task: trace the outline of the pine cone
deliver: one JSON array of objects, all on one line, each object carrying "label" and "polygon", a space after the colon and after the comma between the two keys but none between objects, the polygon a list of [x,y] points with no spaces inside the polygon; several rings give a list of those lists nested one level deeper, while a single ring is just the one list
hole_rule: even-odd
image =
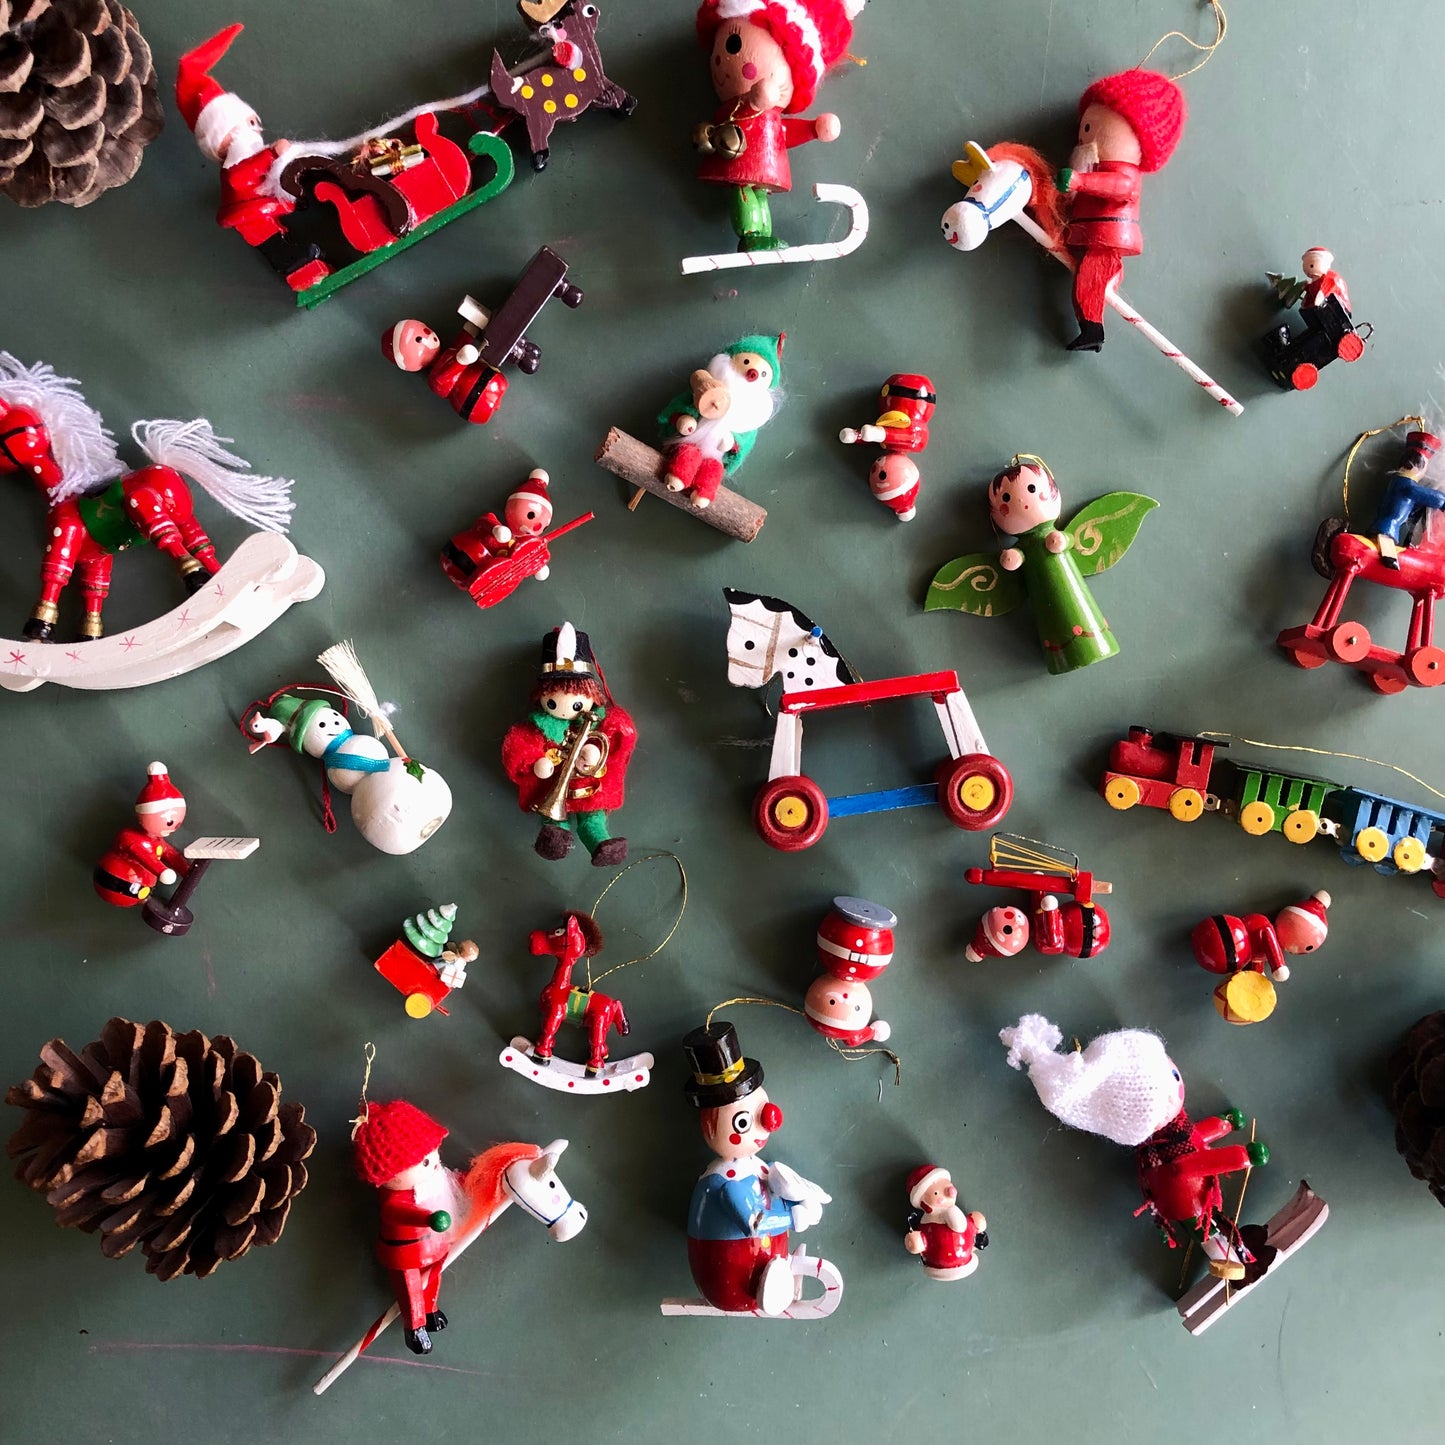
[{"label": "pine cone", "polygon": [[1427,1184],[1437,1199],[1445,1205],[1445,1011],[1438,1011],[1418,1020],[1392,1055],[1388,1064],[1392,1104],[1396,1120],[1396,1145],[1414,1176]]},{"label": "pine cone", "polygon": [[116,0],[0,0],[0,191],[24,207],[37,207],[54,200],[73,206],[87,205],[108,189],[127,182],[139,167],[144,146],[158,135],[164,122],[151,53],[132,13]]},{"label": "pine cone", "polygon": [[202,1278],[254,1246],[273,1244],[281,1233],[293,1198],[307,1184],[306,1160],[317,1140],[299,1103],[280,1104],[281,1081],[223,1035],[210,1040],[198,1031],[178,1035],[162,1021],[140,1024],[116,1017],[77,1055],[59,1038],[44,1046],[33,1078],[6,1091],[6,1101],[29,1112],[8,1143],[7,1154],[20,1161],[16,1177],[47,1196],[59,1224],[102,1234],[102,1253],[117,1258],[139,1245],[147,1257],[147,1271],[164,1281],[186,1272]]}]

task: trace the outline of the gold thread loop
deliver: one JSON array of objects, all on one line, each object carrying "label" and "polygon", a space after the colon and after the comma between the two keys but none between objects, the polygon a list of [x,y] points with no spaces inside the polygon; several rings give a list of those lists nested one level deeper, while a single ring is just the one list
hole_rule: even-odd
[{"label": "gold thread loop", "polygon": [[755,996],[738,996],[724,1001],[714,1006],[707,1014],[704,1027],[710,1027],[715,1013],[734,1005],[758,1005],[779,1008],[802,1017],[806,1017],[804,1011],[776,1000]]},{"label": "gold thread loop", "polygon": [[369,1117],[369,1103],[367,1099],[367,1091],[372,1067],[377,1052],[373,1043],[368,1041],[364,1048],[365,1065],[359,1100],[361,1112],[358,1116],[348,1121],[353,1126],[350,1137],[354,1140],[361,1127],[366,1123]]},{"label": "gold thread loop", "polygon": [[1357,436],[1346,457],[1342,487],[1343,516],[1348,529],[1350,519],[1349,502],[1349,483],[1351,466],[1360,448],[1367,440],[1390,431],[1399,426],[1414,423],[1423,430],[1428,426],[1424,417],[1419,415],[1406,415],[1387,425],[1364,431]]},{"label": "gold thread loop", "polygon": [[[671,851],[665,850],[631,861],[614,875],[593,904],[591,912],[594,917],[600,904],[622,876],[636,866],[664,858],[671,858],[677,867],[681,883],[681,899],[677,914],[671,926],[660,942],[649,952],[608,968],[596,977],[596,982],[626,967],[647,961],[659,955],[668,944],[679,928],[688,903],[688,880],[685,868],[680,857]],[[589,990],[593,987],[594,979],[588,958],[587,963],[587,986]]]},{"label": "gold thread loop", "polygon": [[1300,752],[1361,762],[1385,768],[1415,783],[1437,798],[1445,799],[1445,792],[1434,787],[1415,774],[1394,764],[1363,755],[1301,745],[1284,745],[1265,742],[1222,731],[1206,730],[1197,735],[1203,738],[1232,741],[1254,747],[1287,752]]},{"label": "gold thread loop", "polygon": [[1202,57],[1194,65],[1183,71],[1169,76],[1170,80],[1177,81],[1200,70],[1212,57],[1227,35],[1228,20],[1220,0],[1206,0],[1212,10],[1216,25],[1216,38],[1210,43],[1200,43],[1178,30],[1172,30],[1160,38],[1135,68],[1141,69],[1163,44],[1174,38],[1180,39],[1197,52],[1203,52]]}]

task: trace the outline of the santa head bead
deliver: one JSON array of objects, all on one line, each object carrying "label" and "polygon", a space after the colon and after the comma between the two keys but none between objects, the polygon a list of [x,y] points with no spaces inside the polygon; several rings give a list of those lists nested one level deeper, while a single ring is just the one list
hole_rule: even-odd
[{"label": "santa head bead", "polygon": [[929,1209],[931,1202],[928,1197],[942,1186],[943,1192],[942,1197],[949,1203],[948,1196],[956,1197],[949,1171],[941,1166],[926,1164],[911,1172],[907,1181],[907,1196],[910,1207],[920,1210]]},{"label": "santa head bead", "polygon": [[260,119],[252,107],[235,94],[226,91],[208,72],[226,53],[244,27],[236,22],[183,55],[178,64],[176,91],[177,106],[196,139],[199,149],[210,159],[230,165],[260,149]]},{"label": "santa head bead", "polygon": [[712,51],[713,82],[720,97],[732,98],[749,93],[761,72],[776,64],[785,72],[786,88],[782,108],[793,113],[809,108],[827,70],[844,58],[852,39],[853,22],[867,0],[703,0],[697,13],[698,38],[705,49]]},{"label": "santa head bead", "polygon": [[1277,917],[1275,925],[1281,948],[1286,954],[1297,955],[1312,953],[1325,942],[1328,934],[1327,911],[1332,901],[1331,894],[1321,889],[1302,902],[1286,906]]},{"label": "santa head bead", "polygon": [[965,950],[965,957],[973,963],[992,957],[1014,957],[1026,947],[1030,938],[1030,924],[1027,915],[1019,908],[1012,906],[1000,906],[988,910],[980,920],[972,940]]},{"label": "santa head bead", "polygon": [[364,1104],[363,1114],[353,1133],[354,1160],[357,1173],[363,1181],[375,1187],[383,1187],[399,1175],[421,1163],[437,1150],[449,1131],[428,1114],[404,1100]]},{"label": "santa head bead", "polygon": [[517,537],[537,536],[544,532],[552,520],[553,508],[549,493],[549,475],[544,469],[536,468],[530,472],[526,482],[507,497],[504,511],[506,524]]},{"label": "santa head bead", "polygon": [[843,981],[876,979],[892,962],[894,947],[894,931],[899,919],[890,909],[864,899],[841,896],[833,898],[832,907],[819,926],[815,941],[817,961],[832,978]]},{"label": "santa head bead", "polygon": [[186,814],[186,800],[178,788],[171,782],[166,764],[155,760],[147,766],[148,779],[137,798],[134,810],[144,831],[159,836],[165,836],[179,827]]},{"label": "santa head bead", "polygon": [[435,358],[440,350],[440,339],[435,331],[420,320],[409,318],[396,323],[383,333],[381,341],[383,355],[402,371],[417,372],[426,368]]}]

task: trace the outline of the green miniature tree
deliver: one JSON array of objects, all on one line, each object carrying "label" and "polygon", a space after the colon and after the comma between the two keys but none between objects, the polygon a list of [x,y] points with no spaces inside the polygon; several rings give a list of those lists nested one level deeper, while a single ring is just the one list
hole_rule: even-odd
[{"label": "green miniature tree", "polygon": [[402,928],[402,932],[408,944],[421,956],[430,959],[439,958],[443,952],[453,929],[458,907],[450,902],[405,919]]}]

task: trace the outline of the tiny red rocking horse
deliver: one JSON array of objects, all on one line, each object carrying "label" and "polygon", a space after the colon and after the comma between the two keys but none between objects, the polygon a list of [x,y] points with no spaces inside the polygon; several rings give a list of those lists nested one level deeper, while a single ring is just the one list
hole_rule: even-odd
[{"label": "tiny red rocking horse", "polygon": [[[529,941],[531,954],[559,960],[550,980],[540,995],[540,1028],[536,1043],[515,1037],[499,1057],[502,1065],[545,1087],[568,1092],[589,1094],[630,1091],[646,1086],[654,1059],[646,1053],[608,1062],[608,1035],[614,1030],[625,1037],[631,1030],[621,1001],[588,987],[578,988],[571,981],[578,962],[597,956],[603,946],[602,932],[590,914],[570,911],[557,929],[532,931]],[[553,1057],[553,1045],[564,1021],[586,1028],[588,1036],[588,1059],[586,1067]]]},{"label": "tiny red rocking horse", "polygon": [[228,510],[262,531],[281,534],[293,508],[290,480],[252,474],[205,420],[137,422],[131,434],[150,464],[128,472],[118,458],[115,439],[70,378],[60,377],[45,363],[27,367],[7,352],[0,352],[0,473],[24,473],[45,496],[48,508],[41,589],[22,636],[33,644],[54,642],[62,592],[77,576],[86,602],[79,638],[93,644],[103,636],[103,607],[109,594],[114,554],[149,542],[173,561],[194,604],[126,635],[117,645],[65,651],[4,643],[0,685],[24,691],[48,679],[86,687],[129,686],[184,672],[230,650],[268,626],[293,600],[316,595],[324,579],[319,568],[279,537],[238,552],[226,570],[236,569],[230,587],[216,580],[223,569],[214,544],[194,513],[187,476]]}]

